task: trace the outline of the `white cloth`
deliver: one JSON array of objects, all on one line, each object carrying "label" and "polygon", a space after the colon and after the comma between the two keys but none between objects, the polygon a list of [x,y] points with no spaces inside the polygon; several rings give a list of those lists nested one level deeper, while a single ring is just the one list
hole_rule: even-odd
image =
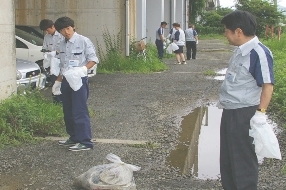
[{"label": "white cloth", "polygon": [[51,51],[53,52],[46,52],[44,55],[44,59],[43,64],[44,68],[46,68],[50,67],[50,74],[53,75],[58,76],[60,72],[60,60],[54,56],[56,56],[56,51]]},{"label": "white cloth", "polygon": [[259,124],[257,125],[252,122],[251,124],[250,122],[251,128],[249,131],[249,136],[250,136],[254,138],[253,144],[255,145],[255,151],[257,155],[262,157],[271,158],[282,159],[278,141],[271,126],[267,123],[266,123],[262,125]]},{"label": "white cloth", "polygon": [[[83,84],[81,78],[87,76],[87,69],[86,71],[81,67],[71,67],[67,70],[65,70],[65,72],[63,74],[69,84],[71,88],[75,91],[79,90]],[[84,67],[86,68],[85,65]]]}]

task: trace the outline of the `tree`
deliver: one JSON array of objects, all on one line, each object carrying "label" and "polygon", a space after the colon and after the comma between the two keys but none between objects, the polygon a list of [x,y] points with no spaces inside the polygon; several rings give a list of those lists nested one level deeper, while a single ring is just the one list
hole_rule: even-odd
[{"label": "tree", "polygon": [[278,25],[280,21],[284,16],[282,12],[278,11],[276,6],[274,5],[273,1],[261,0],[237,0],[237,2],[235,6],[238,10],[242,10],[247,11],[251,13],[256,17],[258,26],[257,29],[257,34],[260,35],[264,33],[266,26],[276,26]]},{"label": "tree", "polygon": [[196,18],[204,11],[205,5],[206,0],[189,0],[189,7],[190,15],[189,13],[190,18],[189,19],[190,23],[196,23]]},{"label": "tree", "polygon": [[206,11],[201,14],[201,18],[199,23],[204,26],[213,27],[221,27],[221,23],[220,23],[222,18],[227,14],[233,11],[232,9],[228,8],[220,8],[220,7],[216,9],[218,10],[208,11]]}]

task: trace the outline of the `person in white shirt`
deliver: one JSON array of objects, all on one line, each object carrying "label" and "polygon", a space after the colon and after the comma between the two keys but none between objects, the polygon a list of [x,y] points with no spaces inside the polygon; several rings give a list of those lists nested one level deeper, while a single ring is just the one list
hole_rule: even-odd
[{"label": "person in white shirt", "polygon": [[185,45],[185,35],[184,31],[180,28],[180,24],[178,23],[174,23],[174,24],[176,31],[174,37],[174,43],[176,43],[178,45],[179,49],[174,51],[174,52],[176,55],[176,57],[177,63],[174,64],[186,64],[185,57],[183,53],[183,48]]},{"label": "person in white shirt", "polygon": [[62,93],[63,97],[63,105],[64,119],[67,133],[69,134],[69,139],[62,141],[58,141],[59,145],[68,146],[70,151],[80,151],[93,149],[90,119],[87,103],[89,93],[89,89],[87,71],[95,65],[99,63],[99,61],[96,55],[96,51],[94,46],[90,39],[75,32],[75,28],[74,21],[68,17],[61,17],[55,21],[55,29],[62,34],[66,38],[59,44],[59,55],[61,63],[60,65],[61,71],[52,89],[54,94],[58,94]]},{"label": "person in white shirt", "polygon": [[[46,34],[44,38],[43,46],[42,48],[45,53],[44,54],[44,63],[43,65],[45,68],[49,68],[50,74],[51,85],[53,85],[54,84],[56,79],[59,74],[60,69],[59,68],[60,61],[59,59],[55,57],[57,51],[59,47],[60,42],[65,38],[55,29],[53,21],[48,19],[44,19],[42,20],[41,20],[39,25],[40,29],[46,32]],[[60,103],[62,102],[61,97],[61,95],[53,95],[52,93],[54,103]]]}]

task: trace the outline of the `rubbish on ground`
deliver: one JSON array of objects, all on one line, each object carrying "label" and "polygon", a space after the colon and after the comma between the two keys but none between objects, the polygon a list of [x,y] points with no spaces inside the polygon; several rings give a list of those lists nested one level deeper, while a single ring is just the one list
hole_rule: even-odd
[{"label": "rubbish on ground", "polygon": [[110,153],[105,157],[110,161],[114,163],[100,165],[92,167],[87,171],[76,178],[74,182],[75,186],[84,188],[88,190],[99,190],[103,189],[118,190],[136,190],[136,185],[133,176],[133,171],[139,171],[140,167],[122,162],[120,158],[114,154]]}]

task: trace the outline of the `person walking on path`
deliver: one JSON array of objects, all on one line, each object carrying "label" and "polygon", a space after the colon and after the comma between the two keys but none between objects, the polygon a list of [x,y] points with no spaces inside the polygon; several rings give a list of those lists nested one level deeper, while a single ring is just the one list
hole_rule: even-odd
[{"label": "person walking on path", "polygon": [[180,24],[179,23],[175,23],[174,25],[176,30],[174,37],[174,42],[178,45],[179,49],[174,51],[174,52],[176,55],[176,57],[177,63],[174,64],[186,64],[185,57],[183,53],[183,48],[185,45],[185,35],[184,31],[180,28]]},{"label": "person walking on path", "polygon": [[[58,50],[60,42],[65,38],[55,29],[53,21],[48,19],[44,19],[42,20],[41,20],[39,25],[40,29],[46,32],[46,35],[45,35],[43,44],[42,49],[49,52],[44,53],[45,59],[47,59],[48,63],[47,67],[50,67],[50,75],[51,85],[54,85],[60,70],[59,68],[60,60],[54,56],[58,53],[55,52]],[[60,103],[62,102],[61,97],[63,95],[54,95],[52,94],[54,103]]]},{"label": "person walking on path", "polygon": [[52,89],[54,94],[58,94],[62,93],[64,119],[66,130],[70,137],[64,141],[58,141],[59,145],[70,146],[68,150],[74,151],[89,150],[93,148],[93,143],[92,143],[90,119],[87,105],[87,101],[89,93],[87,71],[89,69],[99,62],[95,52],[95,48],[92,42],[87,38],[76,33],[75,30],[74,21],[68,17],[61,17],[55,21],[55,28],[66,38],[61,42],[59,47],[60,51],[59,55],[61,63],[61,71]]},{"label": "person walking on path", "polygon": [[194,25],[189,25],[189,28],[185,30],[186,42],[187,56],[187,60],[190,60],[192,57],[192,59],[196,59],[197,46],[198,42],[198,35],[196,31],[195,29],[194,31]]},{"label": "person walking on path", "polygon": [[257,25],[255,17],[250,12],[237,10],[226,15],[221,21],[225,28],[224,34],[231,45],[237,46],[229,62],[229,66],[226,72],[225,78],[220,89],[218,106],[223,108],[220,129],[220,167],[222,187],[226,190],[257,190],[258,176],[258,162],[253,143],[253,138],[249,136],[250,123],[257,125],[262,125],[266,123],[266,117],[265,113],[272,96],[274,82],[273,61],[273,57],[271,52],[266,46],[261,43],[255,34]]},{"label": "person walking on path", "polygon": [[162,60],[164,53],[164,29],[167,25],[168,24],[164,21],[162,22],[161,23],[160,27],[156,32],[156,39],[155,43],[157,47],[158,54],[158,58],[161,60]]}]

